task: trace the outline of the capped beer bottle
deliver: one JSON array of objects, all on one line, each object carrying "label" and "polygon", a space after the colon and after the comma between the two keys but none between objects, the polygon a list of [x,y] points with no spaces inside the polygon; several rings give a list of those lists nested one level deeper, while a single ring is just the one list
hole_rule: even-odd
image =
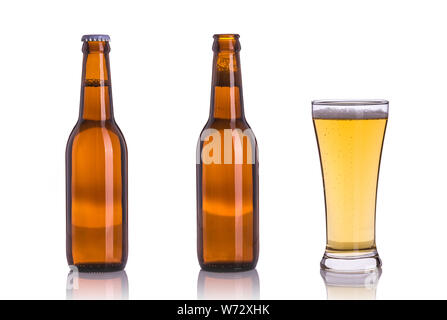
[{"label": "capped beer bottle", "polygon": [[241,271],[255,268],[257,262],[259,246],[258,235],[258,161],[256,140],[244,116],[241,75],[239,35],[231,34],[214,35],[213,52],[214,50],[210,116],[200,136],[197,151],[197,204],[198,258],[202,269],[212,271]]},{"label": "capped beer bottle", "polygon": [[68,263],[77,267],[79,271],[92,272],[114,271],[123,269],[127,260],[127,147],[123,136],[114,119],[113,112],[109,58],[109,35],[87,35],[82,37],[83,45],[83,63],[79,119],[68,140],[66,151],[66,248]]}]

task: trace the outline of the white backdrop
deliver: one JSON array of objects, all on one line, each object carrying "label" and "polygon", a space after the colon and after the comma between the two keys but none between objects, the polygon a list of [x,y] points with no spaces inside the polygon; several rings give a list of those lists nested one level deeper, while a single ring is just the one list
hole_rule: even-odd
[{"label": "white backdrop", "polygon": [[0,298],[48,298],[65,299],[68,268],[65,256],[65,144],[78,116],[82,56],[80,37],[87,33],[108,33],[111,37],[111,63],[115,117],[129,145],[129,260],[126,268],[130,299],[194,299],[201,296],[196,249],[195,149],[198,136],[208,117],[209,109],[213,33],[240,33],[241,55],[246,117],[258,139],[260,154],[260,257],[258,267],[259,297],[266,299],[326,299],[326,289],[318,270],[325,243],[324,199],[318,153],[311,118],[311,100],[321,98],[381,98],[390,100],[390,117],[384,145],[377,203],[377,246],[383,261],[383,273],[377,288],[377,299],[405,298],[447,298],[447,280],[442,271],[447,259],[445,254],[447,179],[446,107],[447,77],[447,25],[445,1],[378,0],[374,1],[232,1],[40,1],[3,2],[0,6],[0,27],[2,31],[0,54],[0,195],[1,199],[0,248]]}]

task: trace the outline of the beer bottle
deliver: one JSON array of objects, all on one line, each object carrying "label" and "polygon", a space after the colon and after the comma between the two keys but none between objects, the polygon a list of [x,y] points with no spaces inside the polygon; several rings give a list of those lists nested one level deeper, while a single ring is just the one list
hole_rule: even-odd
[{"label": "beer bottle", "polygon": [[109,43],[110,39],[108,35],[86,35],[82,37],[83,64],[79,118],[68,140],[66,152],[66,250],[68,263],[85,272],[102,272],[122,270],[125,266],[127,258],[127,147],[123,136],[114,119],[113,112],[109,58],[110,47]]},{"label": "beer bottle", "polygon": [[258,161],[256,140],[244,116],[241,75],[239,34],[220,34],[214,36],[213,52],[214,50],[210,116],[200,136],[197,149],[197,204],[198,258],[202,269],[210,271],[241,271],[255,268],[257,262],[259,246],[258,235]]}]

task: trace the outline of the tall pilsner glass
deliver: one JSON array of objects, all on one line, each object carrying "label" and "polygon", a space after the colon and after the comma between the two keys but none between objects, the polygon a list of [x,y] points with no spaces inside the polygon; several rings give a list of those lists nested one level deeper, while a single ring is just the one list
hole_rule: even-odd
[{"label": "tall pilsner glass", "polygon": [[326,214],[326,233],[327,239],[326,250],[321,263],[322,269],[344,272],[358,272],[369,271],[381,266],[381,262],[376,248],[375,237],[375,219],[377,186],[381,155],[384,137],[388,116],[388,101],[382,100],[349,101],[340,101],[319,100],[312,102],[312,109],[313,121],[318,143],[323,178]]}]

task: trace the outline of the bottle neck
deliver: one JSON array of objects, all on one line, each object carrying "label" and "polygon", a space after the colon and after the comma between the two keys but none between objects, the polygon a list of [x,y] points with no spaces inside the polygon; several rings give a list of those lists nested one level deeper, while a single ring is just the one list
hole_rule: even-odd
[{"label": "bottle neck", "polygon": [[215,36],[213,48],[214,53],[213,64],[211,102],[211,107],[210,118],[234,120],[244,118],[241,72],[239,52],[240,48],[238,37],[223,35]]},{"label": "bottle neck", "polygon": [[109,57],[110,47],[108,42],[104,41],[91,41],[89,42],[84,42],[83,49],[84,56],[83,59],[83,65],[81,89],[80,114],[80,118],[84,120],[105,121],[113,119],[113,107],[111,85],[110,74]]}]

